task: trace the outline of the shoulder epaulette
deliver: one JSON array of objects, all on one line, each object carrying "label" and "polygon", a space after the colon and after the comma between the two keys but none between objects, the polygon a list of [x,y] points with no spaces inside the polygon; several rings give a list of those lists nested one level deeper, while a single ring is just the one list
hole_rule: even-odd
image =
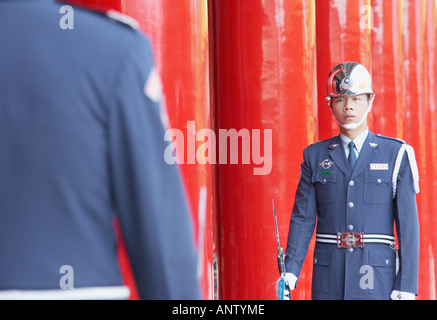
[{"label": "shoulder epaulette", "polygon": [[106,16],[113,20],[129,26],[134,29],[139,29],[140,27],[140,25],[138,21],[130,16],[126,15],[115,10],[109,10],[106,12]]},{"label": "shoulder epaulette", "polygon": [[315,142],[310,145],[313,145],[323,143],[329,143],[335,139],[337,137],[332,137],[327,139],[321,140],[315,141]]},{"label": "shoulder epaulette", "polygon": [[381,138],[390,140],[402,143],[403,144],[407,143],[406,142],[398,138],[396,138],[380,135],[382,134],[377,134],[375,135]]}]

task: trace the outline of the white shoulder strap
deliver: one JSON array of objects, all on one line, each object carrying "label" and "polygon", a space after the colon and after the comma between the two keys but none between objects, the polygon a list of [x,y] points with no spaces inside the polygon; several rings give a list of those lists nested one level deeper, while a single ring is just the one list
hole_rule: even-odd
[{"label": "white shoulder strap", "polygon": [[106,12],[107,17],[127,25],[134,29],[138,29],[141,27],[140,26],[139,22],[135,19],[129,16],[112,9]]},{"label": "white shoulder strap", "polygon": [[417,194],[420,191],[419,186],[419,173],[417,164],[415,156],[414,149],[410,146],[406,144],[403,144],[399,151],[395,162],[395,166],[393,171],[392,184],[393,192],[392,197],[395,198],[397,189],[397,179],[399,172],[402,160],[405,152],[407,152],[409,162],[413,177],[414,189]]}]

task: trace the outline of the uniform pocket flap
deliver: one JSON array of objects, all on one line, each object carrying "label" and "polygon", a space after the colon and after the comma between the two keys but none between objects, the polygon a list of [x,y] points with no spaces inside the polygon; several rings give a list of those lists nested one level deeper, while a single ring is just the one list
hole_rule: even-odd
[{"label": "uniform pocket flap", "polygon": [[378,184],[385,183],[391,183],[391,177],[390,172],[386,171],[366,171],[365,174],[365,183],[374,183]]},{"label": "uniform pocket flap", "polygon": [[318,182],[323,184],[330,183],[336,183],[337,181],[337,179],[335,173],[332,171],[316,171],[312,178],[312,183],[314,183]]},{"label": "uniform pocket flap", "polygon": [[314,255],[314,265],[329,265],[330,263],[330,256],[329,252],[316,252]]},{"label": "uniform pocket flap", "polygon": [[395,252],[391,249],[387,248],[387,250],[383,250],[383,251],[379,250],[370,252],[370,265],[373,266],[396,267],[396,263]]}]

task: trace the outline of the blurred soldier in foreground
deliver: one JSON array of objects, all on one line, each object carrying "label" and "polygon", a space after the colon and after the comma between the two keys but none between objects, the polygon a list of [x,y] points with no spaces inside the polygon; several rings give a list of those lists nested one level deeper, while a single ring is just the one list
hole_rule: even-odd
[{"label": "blurred soldier in foreground", "polygon": [[141,299],[199,299],[200,295],[197,280],[191,221],[177,166],[166,165],[163,156],[165,150],[163,116],[160,106],[161,90],[159,79],[154,68],[151,47],[147,38],[124,18],[113,12],[106,15],[74,7],[74,28],[63,28],[61,19],[66,11],[62,4],[47,0],[0,0],[0,291],[0,299],[21,299],[124,299],[129,297],[129,291],[122,283],[117,257],[114,218],[119,220]]}]

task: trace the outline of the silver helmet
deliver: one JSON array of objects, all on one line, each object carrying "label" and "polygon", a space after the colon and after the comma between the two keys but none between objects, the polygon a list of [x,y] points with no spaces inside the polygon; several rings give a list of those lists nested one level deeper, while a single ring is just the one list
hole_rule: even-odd
[{"label": "silver helmet", "polygon": [[344,62],[334,67],[328,76],[327,85],[327,96],[326,100],[329,104],[333,97],[352,96],[363,94],[375,95],[372,88],[372,81],[369,73],[363,65],[355,62]]}]

